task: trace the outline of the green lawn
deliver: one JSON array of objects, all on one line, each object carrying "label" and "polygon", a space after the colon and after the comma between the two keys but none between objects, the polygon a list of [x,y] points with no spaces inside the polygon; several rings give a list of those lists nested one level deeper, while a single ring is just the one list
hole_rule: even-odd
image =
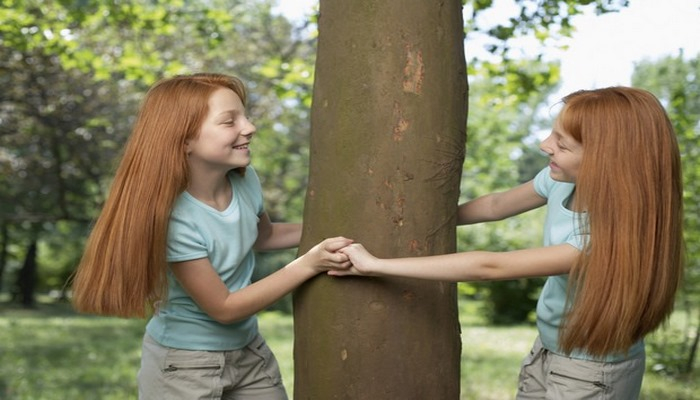
[{"label": "green lawn", "polygon": [[[15,400],[59,400],[134,399],[136,391],[135,375],[139,365],[140,343],[145,321],[81,316],[74,315],[67,306],[43,305],[33,312],[0,306],[0,399]],[[532,327],[505,327],[501,328],[481,326],[471,312],[463,312],[462,400],[513,399],[520,361],[529,349],[536,334]],[[276,313],[263,313],[260,317],[261,330],[278,359],[289,393],[293,392],[292,317]],[[700,375],[696,372],[694,376],[681,380],[668,379],[652,373],[647,373],[643,389],[643,399],[685,400],[700,399]]]}]

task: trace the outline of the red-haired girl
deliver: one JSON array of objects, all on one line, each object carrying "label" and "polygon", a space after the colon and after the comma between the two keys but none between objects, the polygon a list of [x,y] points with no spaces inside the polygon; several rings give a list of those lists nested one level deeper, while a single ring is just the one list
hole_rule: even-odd
[{"label": "red-haired girl", "polygon": [[533,180],[504,192],[486,195],[460,205],[457,218],[459,225],[499,220],[545,205],[547,209],[543,247],[505,252],[474,251],[426,257],[391,259],[376,259],[359,243],[342,250],[354,264],[350,270],[328,272],[333,275],[399,276],[448,281],[499,280],[550,275],[541,292],[536,311],[539,335],[530,354],[523,363],[519,380],[517,399],[635,399],[639,396],[645,365],[643,337],[665,321],[673,309],[675,294],[682,276],[683,254],[682,225],[682,186],[679,150],[672,126],[662,106],[654,96],[646,91],[623,86],[576,92],[567,96],[550,135],[539,146],[551,161]]},{"label": "red-haired girl", "polygon": [[147,93],[113,181],[106,203],[90,235],[73,283],[74,308],[82,312],[124,317],[143,317],[152,312],[143,341],[141,368],[138,375],[140,399],[193,399],[198,398],[287,399],[275,358],[259,334],[255,314],[319,272],[349,267],[348,257],[336,251],[349,244],[350,240],[340,237],[325,240],[280,270],[251,285],[251,277],[255,262],[254,250],[272,250],[298,246],[301,234],[301,223],[272,223],[264,209],[260,182],[250,163],[250,144],[256,128],[247,118],[245,110],[246,92],[240,79],[220,74],[195,74],[158,81]]}]

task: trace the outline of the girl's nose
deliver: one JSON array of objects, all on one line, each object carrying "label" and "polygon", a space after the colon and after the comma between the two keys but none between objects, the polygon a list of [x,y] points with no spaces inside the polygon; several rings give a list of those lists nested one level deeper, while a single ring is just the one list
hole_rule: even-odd
[{"label": "girl's nose", "polygon": [[540,143],[539,148],[540,150],[548,155],[552,155],[553,153],[550,144],[552,136],[550,135]]},{"label": "girl's nose", "polygon": [[256,127],[252,122],[248,120],[248,122],[247,120],[248,126],[243,134],[244,136],[248,137],[252,137],[256,132]]}]

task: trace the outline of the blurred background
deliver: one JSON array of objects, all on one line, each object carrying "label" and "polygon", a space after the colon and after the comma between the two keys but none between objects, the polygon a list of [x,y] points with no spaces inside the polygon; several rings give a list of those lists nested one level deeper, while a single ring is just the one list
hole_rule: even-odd
[{"label": "blurred background", "polygon": [[[146,88],[162,77],[201,71],[222,72],[240,76],[251,91],[247,110],[259,130],[252,145],[253,163],[262,180],[267,210],[275,221],[302,220],[308,168],[309,121],[314,73],[318,1],[265,0],[119,1],[0,0],[0,323],[0,399],[133,398],[144,322],[74,315],[70,308],[68,280],[81,256],[83,243],[106,195],[115,166]],[[700,1],[546,0],[464,1],[465,41],[470,87],[467,152],[461,185],[462,201],[530,180],[547,162],[537,148],[538,141],[549,129],[557,99],[574,90],[620,84],[646,88],[662,100],[677,130],[683,157],[685,187],[686,277],[672,321],[647,341],[649,375],[644,398],[700,399],[697,368],[697,351],[700,334],[700,234],[698,206],[700,115]],[[533,338],[533,312],[542,280],[532,279],[478,284],[459,283],[464,338],[471,343],[463,358],[463,399],[510,398],[521,358]],[[495,251],[540,245],[542,209],[504,222],[458,228],[458,250],[481,248]],[[283,367],[288,389],[291,385],[291,298],[282,299],[261,319]],[[259,255],[258,278],[288,263],[297,254],[290,251]],[[504,343],[512,343],[512,353],[494,357]],[[502,378],[513,384],[504,391]]]}]

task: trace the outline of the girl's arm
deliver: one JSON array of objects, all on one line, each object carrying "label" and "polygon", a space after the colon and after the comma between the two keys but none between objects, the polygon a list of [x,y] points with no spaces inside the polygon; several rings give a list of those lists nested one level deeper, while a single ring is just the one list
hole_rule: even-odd
[{"label": "girl's arm", "polygon": [[224,324],[231,323],[250,316],[266,308],[310,278],[323,271],[348,268],[349,264],[348,256],[337,251],[353,242],[349,239],[337,237],[324,240],[306,253],[278,271],[238,291],[230,292],[212,266],[207,258],[175,263],[171,263],[171,268],[176,278],[198,305],[213,319]]},{"label": "girl's arm", "polygon": [[565,274],[569,272],[579,254],[579,250],[568,244],[538,248],[505,252],[474,251],[432,256],[388,259],[380,259],[373,256],[360,244],[353,244],[340,251],[349,256],[352,265],[349,269],[329,271],[329,275],[341,276],[346,275],[393,276],[445,281],[467,281],[502,280]]},{"label": "girl's arm", "polygon": [[535,192],[533,181],[530,181],[503,192],[493,193],[476,198],[459,206],[457,217],[457,224],[461,225],[500,220],[512,216],[528,211],[546,204],[546,199]]},{"label": "girl's arm", "polygon": [[258,224],[258,237],[254,245],[255,251],[265,251],[285,249],[299,246],[302,232],[302,223],[272,223],[267,212],[261,214]]}]

